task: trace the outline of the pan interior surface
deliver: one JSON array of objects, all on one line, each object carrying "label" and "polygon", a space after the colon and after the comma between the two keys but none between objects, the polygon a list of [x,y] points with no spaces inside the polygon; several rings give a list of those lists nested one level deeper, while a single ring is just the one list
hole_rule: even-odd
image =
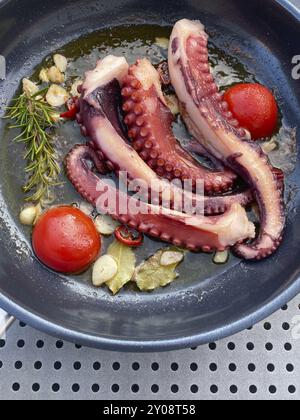
[{"label": "pan interior surface", "polygon": [[[105,289],[95,290],[85,279],[62,277],[45,269],[32,255],[27,232],[19,225],[18,216],[22,199],[21,187],[23,170],[21,148],[9,142],[6,123],[1,119],[0,170],[0,225],[1,231],[0,254],[0,305],[29,324],[51,333],[83,344],[116,350],[165,350],[191,346],[212,341],[237,332],[264,318],[284,304],[300,290],[299,272],[300,226],[299,203],[300,167],[297,159],[296,170],[287,178],[288,220],[284,241],[278,252],[270,259],[257,263],[246,263],[233,259],[231,263],[214,270],[206,270],[199,274],[199,261],[193,266],[194,257],[187,261],[190,270],[169,287],[147,295],[128,288],[113,298]],[[72,41],[97,31],[128,25],[132,33],[141,25],[152,25],[149,29],[160,26],[166,31],[177,20],[184,17],[201,20],[206,26],[216,47],[232,57],[237,57],[258,81],[276,90],[285,124],[290,127],[299,126],[300,104],[299,81],[292,79],[292,59],[297,53],[297,41],[300,35],[300,21],[277,1],[265,0],[263,6],[259,0],[248,2],[235,0],[202,2],[189,0],[183,1],[134,0],[88,1],[43,2],[36,0],[27,1],[13,0],[0,2],[0,52],[7,60],[7,79],[0,83],[1,112],[17,90],[21,79],[32,74],[39,64],[54,51],[59,50]]]}]

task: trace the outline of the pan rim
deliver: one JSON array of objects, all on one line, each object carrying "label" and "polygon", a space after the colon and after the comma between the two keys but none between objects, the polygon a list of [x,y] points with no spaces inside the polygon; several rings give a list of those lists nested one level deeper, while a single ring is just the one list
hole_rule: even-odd
[{"label": "pan rim", "polygon": [[0,294],[0,306],[11,315],[40,331],[64,340],[89,347],[103,350],[112,351],[144,353],[161,352],[179,350],[196,347],[218,341],[234,335],[247,329],[255,325],[270,316],[290,301],[300,293],[300,277],[296,277],[292,284],[285,290],[260,308],[237,321],[233,322],[209,332],[196,334],[187,337],[158,340],[150,340],[144,341],[108,338],[83,333],[63,327],[42,317],[32,313],[4,296]]}]

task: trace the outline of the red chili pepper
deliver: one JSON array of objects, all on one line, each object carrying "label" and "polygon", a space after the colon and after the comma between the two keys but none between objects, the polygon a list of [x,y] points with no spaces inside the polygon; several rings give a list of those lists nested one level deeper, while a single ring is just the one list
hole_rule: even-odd
[{"label": "red chili pepper", "polygon": [[115,231],[115,235],[116,239],[125,245],[131,247],[138,247],[142,245],[143,241],[143,234],[136,231],[128,228],[125,226],[119,226]]},{"label": "red chili pepper", "polygon": [[77,114],[79,110],[78,107],[78,98],[72,97],[66,102],[66,106],[68,109],[69,110],[65,112],[60,115],[61,118],[74,120],[76,118],[76,114]]}]

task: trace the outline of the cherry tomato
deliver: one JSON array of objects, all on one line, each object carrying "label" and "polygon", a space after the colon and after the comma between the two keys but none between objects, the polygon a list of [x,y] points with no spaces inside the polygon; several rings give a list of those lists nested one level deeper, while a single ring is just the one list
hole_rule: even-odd
[{"label": "cherry tomato", "polygon": [[259,84],[240,84],[228,89],[224,95],[224,99],[228,104],[230,110],[243,128],[247,129],[251,134],[253,140],[261,139],[272,136],[276,130],[279,116],[278,107],[275,99],[271,91],[265,87]]},{"label": "cherry tomato", "polygon": [[69,110],[65,112],[61,114],[60,113],[60,117],[66,119],[70,119],[74,120],[76,117],[77,112],[78,114],[78,99],[74,97],[72,97],[67,101],[66,106],[68,109]]},{"label": "cherry tomato", "polygon": [[84,271],[96,260],[101,248],[101,239],[92,220],[81,211],[72,207],[63,206],[61,207],[53,208],[45,212],[40,218],[35,226],[32,239],[34,252],[41,262],[55,271],[70,274],[80,273]]},{"label": "cherry tomato", "polygon": [[119,226],[115,231],[115,235],[116,239],[125,245],[131,247],[138,247],[142,245],[143,241],[143,234],[136,231],[128,228],[125,226]]}]

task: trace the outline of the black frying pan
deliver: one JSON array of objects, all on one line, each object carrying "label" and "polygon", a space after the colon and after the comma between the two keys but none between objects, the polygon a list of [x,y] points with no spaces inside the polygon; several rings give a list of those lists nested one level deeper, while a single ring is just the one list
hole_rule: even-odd
[{"label": "black frying pan", "polygon": [[[86,282],[75,279],[62,278],[41,266],[32,255],[27,236],[18,224],[20,197],[17,179],[21,170],[17,163],[21,149],[5,142],[5,124],[1,120],[0,209],[0,306],[28,324],[54,335],[82,344],[107,349],[129,351],[155,351],[175,349],[207,343],[235,333],[252,325],[278,309],[300,291],[299,269],[300,227],[299,200],[300,164],[288,180],[290,194],[288,209],[288,223],[284,242],[277,254],[265,261],[258,263],[235,263],[204,279],[186,278],[152,294],[139,294],[131,290],[125,290],[114,299],[104,290],[95,290]],[[261,81],[272,88],[276,87],[282,110],[289,126],[299,126],[300,104],[300,81],[292,79],[292,57],[300,53],[300,13],[287,1],[261,0],[185,0],[94,0],[43,1],[39,0],[1,0],[0,5],[0,53],[7,59],[7,79],[0,83],[0,96],[2,112],[6,103],[14,94],[21,78],[31,74],[34,68],[47,55],[79,36],[106,26],[140,22],[170,25],[182,17],[201,19],[220,47],[232,54],[237,51],[245,63]]]}]

